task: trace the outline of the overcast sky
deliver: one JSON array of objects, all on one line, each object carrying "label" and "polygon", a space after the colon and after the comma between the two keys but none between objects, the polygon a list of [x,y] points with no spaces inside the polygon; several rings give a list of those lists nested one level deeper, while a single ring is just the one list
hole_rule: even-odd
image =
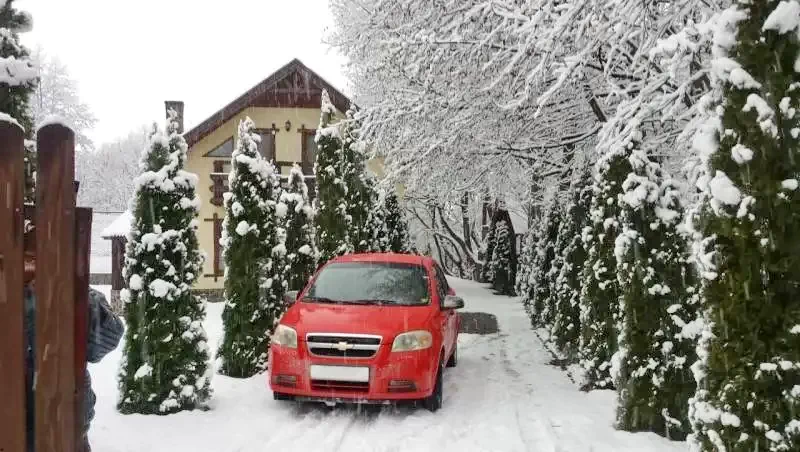
[{"label": "overcast sky", "polygon": [[32,48],[39,44],[49,54],[58,56],[68,67],[73,78],[78,81],[81,96],[99,120],[91,136],[97,145],[123,135],[140,125],[164,118],[163,100],[184,100],[186,128],[198,123],[296,57],[342,91],[349,92],[342,69],[343,59],[321,42],[332,24],[326,0],[51,0],[16,0],[15,6],[32,14],[34,25],[33,31],[22,36],[23,43]]}]

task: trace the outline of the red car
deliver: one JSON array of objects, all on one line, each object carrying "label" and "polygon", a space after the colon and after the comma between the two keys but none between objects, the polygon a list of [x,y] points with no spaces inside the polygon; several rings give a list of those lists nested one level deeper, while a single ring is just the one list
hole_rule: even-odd
[{"label": "red car", "polygon": [[289,292],[286,298],[292,304],[281,319],[272,337],[269,354],[269,382],[275,399],[320,402],[332,405],[338,402],[384,404],[402,401],[421,401],[428,410],[435,411],[442,406],[443,370],[457,365],[457,337],[461,322],[456,311],[465,304],[450,288],[438,263],[430,257],[401,254],[381,253],[348,255],[333,259],[317,272],[302,292]]}]

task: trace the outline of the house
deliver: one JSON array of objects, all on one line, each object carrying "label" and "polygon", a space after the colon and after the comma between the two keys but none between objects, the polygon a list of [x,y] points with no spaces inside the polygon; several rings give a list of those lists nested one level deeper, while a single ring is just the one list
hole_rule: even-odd
[{"label": "house", "polygon": [[[339,117],[349,108],[351,100],[300,61],[294,59],[202,122],[183,134],[189,147],[186,169],[199,176],[198,194],[202,201],[199,217],[198,240],[207,257],[202,274],[194,289],[211,300],[220,300],[223,287],[224,261],[219,243],[224,215],[223,195],[227,190],[227,180],[231,156],[236,144],[237,127],[241,119],[251,117],[261,137],[260,149],[264,157],[274,162],[282,175],[286,176],[294,163],[301,165],[312,197],[315,185],[313,168],[316,156],[315,131],[320,119],[321,92],[327,91]],[[181,133],[183,131],[184,103],[179,101],[166,101],[165,106],[178,112]],[[120,242],[125,234],[118,226],[104,234],[110,240]],[[368,166],[371,171],[381,174],[379,161],[369,161]],[[115,256],[113,262],[121,262],[121,256]],[[115,292],[122,288],[112,287]],[[122,278],[111,278],[118,282]],[[113,249],[125,249],[117,246]]]}]

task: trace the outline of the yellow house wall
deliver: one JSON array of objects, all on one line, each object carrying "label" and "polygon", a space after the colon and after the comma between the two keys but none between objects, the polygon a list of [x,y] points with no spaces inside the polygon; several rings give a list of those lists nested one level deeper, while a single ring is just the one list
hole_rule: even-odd
[{"label": "yellow house wall", "polygon": [[[273,123],[279,129],[275,136],[276,161],[300,162],[302,150],[302,134],[297,132],[303,125],[307,129],[314,129],[319,125],[320,109],[288,108],[262,108],[252,107],[246,109],[195,144],[188,151],[187,170],[197,174],[200,180],[197,191],[202,201],[199,217],[198,239],[202,250],[206,253],[207,258],[204,265],[203,272],[194,289],[207,290],[223,288],[223,277],[213,277],[214,250],[213,217],[215,213],[221,218],[225,216],[224,207],[213,205],[210,201],[212,194],[210,188],[213,184],[209,174],[213,171],[213,163],[219,157],[204,157],[207,153],[233,136],[235,145],[238,123],[248,116],[254,121],[256,128],[271,128]],[[368,162],[368,168],[379,177],[383,176],[382,159]],[[291,123],[291,129],[287,132],[284,125],[288,119]]]}]

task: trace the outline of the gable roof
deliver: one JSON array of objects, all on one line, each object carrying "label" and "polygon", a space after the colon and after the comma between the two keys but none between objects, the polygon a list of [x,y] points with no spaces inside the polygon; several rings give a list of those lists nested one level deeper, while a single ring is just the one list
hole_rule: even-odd
[{"label": "gable roof", "polygon": [[334,106],[341,112],[345,112],[349,107],[351,102],[347,97],[300,61],[295,58],[233,101],[190,130],[184,133],[184,137],[189,147],[193,145],[212,132],[246,108],[251,107],[319,108],[321,103],[321,93],[323,89],[327,91]]}]

